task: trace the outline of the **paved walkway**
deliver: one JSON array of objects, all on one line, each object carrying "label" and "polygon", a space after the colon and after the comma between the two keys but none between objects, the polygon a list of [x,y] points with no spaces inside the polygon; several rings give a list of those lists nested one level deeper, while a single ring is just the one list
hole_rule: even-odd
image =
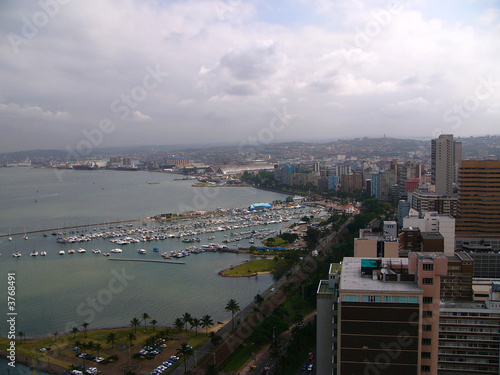
[{"label": "paved walkway", "polygon": [[263,355],[268,352],[269,348],[270,348],[270,344],[269,344],[267,345],[266,345],[255,355],[255,359],[250,359],[244,366],[240,371],[239,374],[240,375],[254,374],[255,372],[251,370],[251,367],[260,360]]}]

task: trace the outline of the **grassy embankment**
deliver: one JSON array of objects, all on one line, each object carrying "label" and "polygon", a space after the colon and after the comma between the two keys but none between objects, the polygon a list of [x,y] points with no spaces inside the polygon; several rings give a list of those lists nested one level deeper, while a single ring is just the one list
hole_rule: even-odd
[{"label": "grassy embankment", "polygon": [[225,276],[252,276],[256,274],[263,273],[270,273],[274,268],[276,262],[272,259],[259,259],[255,260],[252,260],[242,264],[223,271]]}]

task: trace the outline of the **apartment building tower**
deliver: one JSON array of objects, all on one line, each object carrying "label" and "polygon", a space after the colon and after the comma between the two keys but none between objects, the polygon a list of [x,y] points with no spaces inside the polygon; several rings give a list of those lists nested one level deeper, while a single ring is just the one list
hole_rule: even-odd
[{"label": "apartment building tower", "polygon": [[441,194],[453,194],[453,183],[456,182],[456,176],[458,164],[462,157],[462,146],[461,142],[455,142],[452,134],[441,134],[439,138],[431,140],[431,164],[432,184],[435,185],[435,192]]}]

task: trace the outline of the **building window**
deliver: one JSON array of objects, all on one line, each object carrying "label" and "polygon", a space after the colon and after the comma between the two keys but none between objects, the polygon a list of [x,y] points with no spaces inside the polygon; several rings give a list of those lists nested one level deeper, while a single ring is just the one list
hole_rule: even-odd
[{"label": "building window", "polygon": [[430,366],[421,366],[421,371],[422,373],[426,372],[430,372],[431,369]]},{"label": "building window", "polygon": [[359,296],[357,295],[343,295],[342,297],[342,301],[347,302],[359,302]]},{"label": "building window", "polygon": [[433,271],[433,264],[431,263],[424,263],[423,266],[423,270],[426,271]]},{"label": "building window", "polygon": [[432,311],[423,311],[423,317],[426,318],[431,318],[432,316]]},{"label": "building window", "polygon": [[422,338],[422,345],[431,345],[431,339],[429,338]]},{"label": "building window", "polygon": [[421,354],[421,358],[426,359],[430,359],[431,357],[431,353],[429,352],[422,352]]},{"label": "building window", "polygon": [[427,285],[432,285],[433,283],[433,278],[423,278],[422,280],[422,284]]},{"label": "building window", "polygon": [[431,331],[432,329],[432,325],[422,325],[422,330],[425,331]]},{"label": "building window", "polygon": [[381,302],[381,296],[374,296],[372,295],[366,296],[367,295],[363,296],[363,302]]},{"label": "building window", "polygon": [[426,304],[432,304],[433,300],[433,297],[423,297],[423,303]]}]

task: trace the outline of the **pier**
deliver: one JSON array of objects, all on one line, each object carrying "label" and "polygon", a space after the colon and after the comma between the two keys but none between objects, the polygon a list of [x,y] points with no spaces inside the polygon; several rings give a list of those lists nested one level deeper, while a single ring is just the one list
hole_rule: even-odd
[{"label": "pier", "polygon": [[134,259],[116,258],[108,258],[108,260],[113,261],[135,262],[140,262],[159,263],[178,264],[184,265],[187,263],[183,262],[173,261],[164,260],[144,259]]},{"label": "pier", "polygon": [[111,224],[119,224],[130,223],[135,222],[150,221],[149,219],[133,219],[129,220],[112,221],[101,223],[96,223],[76,225],[71,225],[62,227],[52,228],[38,230],[34,230],[23,232],[19,232],[10,234],[0,234],[0,238],[2,237],[15,236],[29,234],[33,233],[50,232],[65,230],[75,228],[93,227],[102,226],[108,226]]}]

